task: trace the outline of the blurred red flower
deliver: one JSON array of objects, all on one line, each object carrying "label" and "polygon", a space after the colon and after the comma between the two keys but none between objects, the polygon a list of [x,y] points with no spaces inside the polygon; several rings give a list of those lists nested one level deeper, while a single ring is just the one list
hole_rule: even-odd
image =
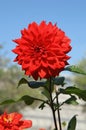
[{"label": "blurred red flower", "polygon": [[17,54],[17,56],[14,61],[16,61],[21,65],[23,70],[25,70],[25,74],[29,76],[31,76],[36,80],[39,78],[37,77],[44,78],[48,78],[57,76],[64,68],[68,63],[67,61],[70,57],[66,55],[71,49],[70,42],[70,40],[61,29],[58,28],[56,24],[54,26],[50,21],[48,24],[44,21],[42,21],[39,25],[35,22],[29,24],[28,28],[21,31],[21,38],[13,40],[13,41],[17,43],[17,45],[15,49],[13,49],[13,52]]},{"label": "blurred red flower", "polygon": [[47,130],[45,128],[41,128],[38,130]]},{"label": "blurred red flower", "polygon": [[13,113],[7,114],[6,112],[0,116],[0,130],[24,130],[24,128],[30,128],[32,125],[32,121],[30,120],[21,120],[22,116],[21,114],[15,112]]}]

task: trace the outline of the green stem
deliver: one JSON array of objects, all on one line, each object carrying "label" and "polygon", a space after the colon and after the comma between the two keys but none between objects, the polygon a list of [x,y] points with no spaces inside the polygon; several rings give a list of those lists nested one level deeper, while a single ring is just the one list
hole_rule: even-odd
[{"label": "green stem", "polygon": [[[59,130],[62,130],[61,122],[60,111],[58,106],[57,112],[58,116],[59,128]],[[56,101],[59,106],[59,104],[58,97],[58,93],[56,91]]]},{"label": "green stem", "polygon": [[50,87],[49,85],[50,91],[49,90],[50,94],[50,104],[53,116],[54,123],[55,127],[55,130],[58,130],[56,119],[56,117],[54,108],[53,104],[52,91],[52,82],[51,84],[52,81],[50,77]]}]

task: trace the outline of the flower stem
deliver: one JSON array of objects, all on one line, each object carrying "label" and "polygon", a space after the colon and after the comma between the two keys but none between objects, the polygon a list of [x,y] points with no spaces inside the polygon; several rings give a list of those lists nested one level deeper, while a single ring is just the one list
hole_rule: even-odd
[{"label": "flower stem", "polygon": [[50,104],[53,116],[54,123],[55,129],[56,130],[58,130],[56,118],[55,112],[53,104],[52,91],[52,81],[50,77],[50,87],[49,85],[50,92],[49,90],[50,94]]},{"label": "flower stem", "polygon": [[[57,110],[58,118],[59,126],[59,130],[62,130],[61,121],[60,113],[59,106]],[[57,104],[59,104],[58,97],[58,93],[56,91],[56,100]]]}]

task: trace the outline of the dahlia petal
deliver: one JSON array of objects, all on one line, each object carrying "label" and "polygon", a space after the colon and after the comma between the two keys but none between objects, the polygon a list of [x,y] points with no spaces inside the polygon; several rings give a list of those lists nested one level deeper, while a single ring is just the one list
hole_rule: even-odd
[{"label": "dahlia petal", "polygon": [[30,76],[31,76],[36,80],[38,80],[39,76],[38,71],[37,69],[36,71],[30,74]]},{"label": "dahlia petal", "polygon": [[11,40],[14,42],[18,44],[20,43],[21,39],[19,38],[20,39]]},{"label": "dahlia petal", "polygon": [[9,114],[9,118],[13,119],[12,120],[12,123],[15,124],[17,124],[22,117],[22,115],[18,113],[14,112],[14,113]]},{"label": "dahlia petal", "polygon": [[41,65],[46,68],[48,67],[47,61],[41,61]]},{"label": "dahlia petal", "polygon": [[0,130],[5,130],[3,125],[0,124]]},{"label": "dahlia petal", "polygon": [[12,50],[12,51],[17,54],[21,54],[21,48],[18,46],[15,47],[17,48]]},{"label": "dahlia petal", "polygon": [[38,73],[40,78],[45,78],[46,76],[46,68],[45,70],[44,68],[40,70],[39,73]]},{"label": "dahlia petal", "polygon": [[22,130],[24,128],[28,128],[32,127],[32,121],[30,120],[26,120],[18,122],[20,123],[20,126],[19,126]]}]

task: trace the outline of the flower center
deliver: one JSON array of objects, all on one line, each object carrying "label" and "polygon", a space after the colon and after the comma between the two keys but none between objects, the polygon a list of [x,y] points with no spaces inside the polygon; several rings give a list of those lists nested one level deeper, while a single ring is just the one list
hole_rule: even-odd
[{"label": "flower center", "polygon": [[43,47],[38,46],[34,47],[34,52],[35,52],[39,55],[44,55],[46,51],[44,47]]},{"label": "flower center", "polygon": [[7,122],[7,123],[12,121],[12,118],[4,118],[4,121]]},{"label": "flower center", "polygon": [[42,48],[37,46],[37,47],[34,48],[35,52],[41,52]]},{"label": "flower center", "polygon": [[35,45],[37,46],[32,46],[31,49],[30,55],[31,57],[35,57],[36,58],[41,57],[45,55],[47,51],[45,47],[43,46]]}]

